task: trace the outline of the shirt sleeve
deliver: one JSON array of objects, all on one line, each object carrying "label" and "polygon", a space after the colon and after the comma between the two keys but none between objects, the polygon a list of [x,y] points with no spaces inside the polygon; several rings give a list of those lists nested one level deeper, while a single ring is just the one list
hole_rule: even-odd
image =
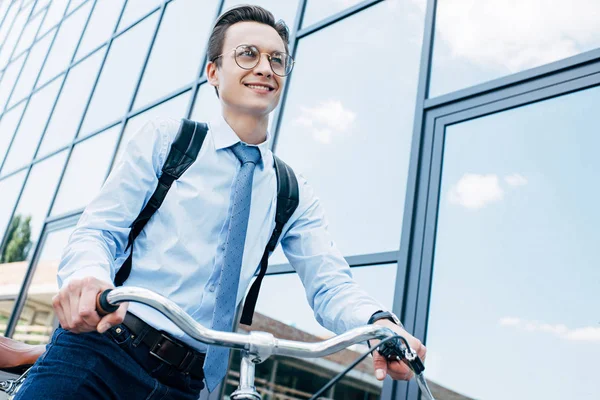
[{"label": "shirt sleeve", "polygon": [[115,259],[124,254],[131,225],[156,188],[165,158],[178,127],[178,122],[174,120],[153,119],[148,122],[131,138],[122,155],[98,194],[85,209],[63,252],[58,271],[58,286],[62,287],[73,279],[91,276],[112,284],[119,265],[115,267]]},{"label": "shirt sleeve", "polygon": [[338,334],[367,323],[372,314],[379,310],[387,310],[384,306],[367,294],[353,279],[350,267],[334,243],[328,230],[328,224],[322,207],[312,188],[303,176],[297,175],[300,192],[300,200],[299,205],[282,233],[282,248],[291,265],[295,269],[304,285],[308,301],[318,322],[326,328]]}]

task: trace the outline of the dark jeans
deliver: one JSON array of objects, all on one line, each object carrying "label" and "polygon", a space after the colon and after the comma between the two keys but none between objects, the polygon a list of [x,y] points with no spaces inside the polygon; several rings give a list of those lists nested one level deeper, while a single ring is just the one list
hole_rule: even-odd
[{"label": "dark jeans", "polygon": [[126,326],[119,325],[102,334],[95,332],[75,334],[60,328],[55,331],[45,353],[39,358],[32,368],[24,384],[16,396],[15,400],[30,399],[61,400],[74,399],[125,399],[129,400],[144,399],[183,399],[196,400],[204,386],[203,381],[193,378],[188,374],[183,374],[149,354],[147,347],[136,338],[132,338]]}]

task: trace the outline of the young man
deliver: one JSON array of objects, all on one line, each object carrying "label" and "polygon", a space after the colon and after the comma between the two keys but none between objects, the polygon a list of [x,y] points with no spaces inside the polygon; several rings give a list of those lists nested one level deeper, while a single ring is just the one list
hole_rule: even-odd
[{"label": "young man", "polygon": [[[272,154],[269,149],[268,116],[276,107],[293,62],[288,55],[288,32],[284,24],[275,23],[272,14],[258,6],[241,6],[225,12],[218,20],[209,40],[207,74],[209,83],[215,87],[222,106],[222,113],[209,121],[209,130],[196,161],[172,186],[164,202],[135,241],[131,274],[124,285],[146,287],[173,300],[201,324],[221,330],[232,330],[233,310],[243,297],[261,259],[262,253],[274,227],[277,183]],[[156,188],[161,169],[179,126],[176,120],[155,120],[148,123],[130,142],[124,155],[107,180],[100,193],[85,210],[64,252],[59,271],[60,292],[55,296],[53,305],[62,328],[57,329],[45,353],[33,368],[17,399],[116,398],[133,399],[160,398],[197,399],[205,379],[210,391],[225,376],[227,352],[195,342],[159,313],[140,304],[122,304],[116,312],[101,318],[94,309],[97,293],[113,286],[116,271],[128,256],[127,242],[131,224]],[[298,177],[300,194],[299,205],[284,228],[281,239],[284,252],[300,276],[318,320],[327,328],[339,333],[367,323],[374,314],[384,316],[373,323],[387,326],[407,338],[423,359],[426,347],[391,320],[392,315],[376,313],[384,308],[359,288],[352,279],[349,267],[330,238],[322,209],[312,189],[302,177]],[[160,330],[182,345],[164,356],[192,360],[184,366],[163,362],[149,353],[154,338],[161,338]],[[388,362],[376,353],[374,359],[377,378],[381,380],[388,374],[395,379],[410,379],[412,372],[402,363]],[[236,299],[225,306],[223,298]]]}]

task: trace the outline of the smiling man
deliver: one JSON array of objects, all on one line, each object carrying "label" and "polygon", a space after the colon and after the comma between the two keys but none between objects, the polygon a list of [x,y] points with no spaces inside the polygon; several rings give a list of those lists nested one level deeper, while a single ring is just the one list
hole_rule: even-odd
[{"label": "smiling man", "polygon": [[[149,121],[130,141],[122,158],[107,180],[100,193],[86,208],[63,254],[58,275],[60,290],[52,302],[60,324],[44,354],[34,366],[17,399],[43,398],[50,399],[82,398],[89,399],[197,399],[205,383],[211,391],[226,375],[228,350],[195,342],[154,309],[138,304],[122,304],[115,313],[102,317],[95,312],[95,299],[98,293],[112,286],[117,274],[132,251],[131,272],[124,285],[146,287],[174,301],[202,325],[218,330],[231,331],[236,306],[240,303],[258,267],[274,227],[277,198],[277,180],[268,129],[269,114],[277,107],[286,80],[294,65],[288,49],[288,32],[284,23],[275,22],[271,13],[257,6],[239,6],[226,12],[218,18],[209,41],[206,75],[220,100],[222,113],[209,120],[207,135],[196,160],[172,186],[162,204],[135,240],[135,251],[127,244],[132,224],[157,187],[163,166],[180,127],[177,120],[163,119]],[[305,286],[307,296],[319,323],[337,333],[368,323],[382,324],[407,337],[411,345],[424,359],[425,347],[403,329],[397,318],[360,288],[352,278],[351,271],[329,234],[323,210],[313,190],[303,177],[298,176],[299,190],[298,206],[282,230],[280,242],[284,252]],[[402,363],[388,362],[376,353],[374,357],[375,374],[380,381],[388,374],[395,379],[410,379],[412,372]],[[159,342],[162,347],[160,359],[154,352]]]}]

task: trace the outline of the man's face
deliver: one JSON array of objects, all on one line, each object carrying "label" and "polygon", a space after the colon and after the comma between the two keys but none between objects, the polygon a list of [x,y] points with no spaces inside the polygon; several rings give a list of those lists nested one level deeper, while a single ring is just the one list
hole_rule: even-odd
[{"label": "man's face", "polygon": [[[271,54],[275,51],[285,52],[284,42],[275,29],[265,24],[254,22],[241,22],[230,26],[226,32],[219,69],[214,63],[209,63],[207,67],[208,82],[212,85],[218,87],[220,99],[224,106],[237,112],[261,116],[267,116],[278,104],[285,78],[274,74],[266,55],[262,54],[259,62],[253,69],[247,70],[238,66],[235,60],[233,49],[240,45],[253,45],[262,53]],[[271,90],[267,90],[255,86],[267,86]]]}]

